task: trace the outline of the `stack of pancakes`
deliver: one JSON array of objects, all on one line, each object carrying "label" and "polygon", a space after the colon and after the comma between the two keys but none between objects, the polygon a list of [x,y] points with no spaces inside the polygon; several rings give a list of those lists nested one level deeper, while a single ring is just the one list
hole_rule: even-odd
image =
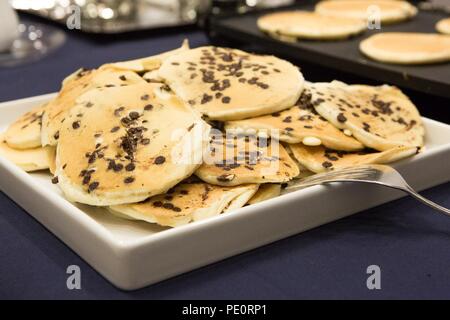
[{"label": "stack of pancakes", "polygon": [[319,172],[364,163],[387,163],[415,154],[423,144],[424,130],[418,110],[399,89],[386,85],[378,87],[350,85],[335,81],[330,83],[306,83],[299,69],[291,63],[273,56],[261,56],[234,49],[211,47],[190,49],[185,45],[178,49],[153,57],[104,65],[94,70],[79,70],[64,80],[60,91],[54,99],[17,119],[1,137],[0,153],[27,171],[49,169],[53,174],[53,182],[59,186],[68,200],[95,206],[107,207],[112,214],[127,219],[135,219],[172,227],[214,216],[279,195],[283,184]]}]

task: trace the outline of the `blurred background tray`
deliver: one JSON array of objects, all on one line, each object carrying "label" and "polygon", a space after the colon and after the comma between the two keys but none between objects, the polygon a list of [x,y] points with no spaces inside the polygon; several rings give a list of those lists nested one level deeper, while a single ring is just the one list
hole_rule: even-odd
[{"label": "blurred background tray", "polygon": [[[450,98],[450,63],[445,63],[415,66],[409,66],[380,63],[369,59],[359,52],[359,43],[364,39],[378,32],[436,32],[434,28],[437,21],[447,16],[443,13],[438,11],[419,11],[418,15],[409,21],[392,25],[382,26],[381,30],[367,30],[364,34],[342,41],[310,41],[306,40],[294,43],[288,43],[273,39],[258,29],[256,22],[260,15],[276,10],[264,10],[266,11],[253,12],[242,15],[225,16],[212,19],[210,25],[210,32],[216,40],[220,39],[233,40],[239,42],[256,44],[268,49],[272,52],[303,61],[319,65],[381,82],[393,84],[401,87],[415,90],[426,94]],[[290,9],[313,10],[315,2],[306,0],[296,5],[288,7]],[[284,10],[279,8],[275,11]]]}]

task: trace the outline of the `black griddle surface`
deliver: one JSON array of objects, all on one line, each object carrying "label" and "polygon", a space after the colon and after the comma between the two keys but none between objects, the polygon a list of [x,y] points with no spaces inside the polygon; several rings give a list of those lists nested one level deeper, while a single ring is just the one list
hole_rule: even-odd
[{"label": "black griddle surface", "polygon": [[[316,41],[304,40],[294,43],[287,43],[271,38],[258,29],[256,22],[259,16],[268,13],[264,12],[251,13],[237,16],[217,18],[211,22],[211,27],[216,36],[245,42],[249,42],[263,46],[271,52],[283,54],[301,61],[305,61],[354,74],[385,83],[388,83],[430,94],[450,98],[450,62],[426,65],[396,65],[376,62],[364,56],[359,50],[359,43],[364,39],[378,32],[418,32],[435,33],[435,22],[447,16],[437,12],[419,11],[418,15],[411,20],[393,25],[382,26],[380,30],[367,30],[361,35],[342,41]],[[289,9],[313,10],[314,4],[310,2],[303,5],[298,5]]]}]

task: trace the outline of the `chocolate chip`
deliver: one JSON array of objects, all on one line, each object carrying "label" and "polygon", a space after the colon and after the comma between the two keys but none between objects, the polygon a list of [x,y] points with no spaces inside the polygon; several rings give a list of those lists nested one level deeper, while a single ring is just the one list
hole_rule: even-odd
[{"label": "chocolate chip", "polygon": [[86,108],[91,108],[93,105],[93,103],[91,102],[87,102],[85,105]]},{"label": "chocolate chip", "polygon": [[120,112],[124,110],[124,107],[120,107],[114,110],[114,114],[117,118],[118,117],[120,116]]},{"label": "chocolate chip", "polygon": [[115,164],[117,163],[113,163],[113,164],[112,168],[114,172],[120,172],[123,168],[123,164],[119,163]]},{"label": "chocolate chip", "polygon": [[112,128],[110,132],[112,133],[116,132],[121,128],[118,126],[116,126]]},{"label": "chocolate chip", "polygon": [[126,171],[131,171],[135,170],[135,165],[136,164],[130,163],[126,165],[125,168]]},{"label": "chocolate chip", "polygon": [[129,184],[135,181],[135,178],[133,177],[127,177],[124,179],[124,183]]},{"label": "chocolate chip", "polygon": [[332,163],[328,161],[324,161],[322,164],[322,165],[324,168],[328,168],[332,167]]},{"label": "chocolate chip", "polygon": [[130,112],[129,114],[129,118],[132,120],[135,120],[139,118],[140,116],[138,112],[132,111],[134,112]]},{"label": "chocolate chip", "polygon": [[141,140],[141,144],[144,145],[148,145],[150,143],[150,139],[146,138],[145,138]]},{"label": "chocolate chip", "polygon": [[88,158],[88,163],[91,164],[95,162],[96,158],[96,154],[95,152],[91,154],[90,154]]},{"label": "chocolate chip", "polygon": [[119,79],[123,81],[126,81],[127,79],[125,75],[121,75],[120,77],[119,75]]},{"label": "chocolate chip", "polygon": [[154,163],[155,164],[159,165],[164,163],[166,160],[164,156],[159,156],[155,158]]},{"label": "chocolate chip", "polygon": [[90,184],[89,184],[88,188],[89,192],[93,191],[98,188],[99,184],[99,182],[94,182]]},{"label": "chocolate chip", "polygon": [[53,184],[57,184],[59,181],[57,176],[53,177],[51,181],[52,183]]},{"label": "chocolate chip", "polygon": [[141,96],[141,100],[145,101],[149,99],[149,95],[148,94],[144,94],[146,95]]},{"label": "chocolate chip", "polygon": [[205,94],[203,94],[203,96],[201,100],[201,104],[205,104],[212,100],[213,97],[209,95]]},{"label": "chocolate chip", "polygon": [[230,97],[226,96],[224,98],[223,96],[221,100],[222,102],[222,103],[226,104],[230,103],[231,99]]},{"label": "chocolate chip", "polygon": [[342,123],[346,122],[347,120],[347,119],[344,115],[343,113],[339,113],[337,117],[337,120]]},{"label": "chocolate chip", "polygon": [[126,126],[128,126],[132,121],[131,119],[127,117],[123,117],[121,120],[121,123]]},{"label": "chocolate chip", "polygon": [[149,104],[145,106],[144,109],[145,111],[149,111],[153,109],[153,105]]},{"label": "chocolate chip", "polygon": [[225,175],[218,176],[217,179],[218,181],[223,182],[227,182],[232,181],[235,177],[235,175],[233,174],[223,174]]},{"label": "chocolate chip", "polygon": [[155,201],[154,203],[153,201],[153,206],[156,207],[162,207],[162,205],[163,205],[161,201]]},{"label": "chocolate chip", "polygon": [[164,203],[163,206],[163,208],[168,209],[173,209],[174,207],[174,205],[170,203]]},{"label": "chocolate chip", "polygon": [[55,140],[58,140],[59,138],[59,131],[58,131],[53,135],[55,136],[53,136]]},{"label": "chocolate chip", "polygon": [[72,123],[72,128],[74,129],[78,129],[80,126],[80,122],[78,121],[76,121]]},{"label": "chocolate chip", "polygon": [[82,184],[85,185],[89,183],[91,179],[91,175],[86,175],[83,177]]},{"label": "chocolate chip", "polygon": [[290,116],[288,116],[286,117],[282,120],[284,123],[290,123],[292,121],[292,117]]},{"label": "chocolate chip", "polygon": [[181,208],[177,207],[175,207],[174,206],[173,211],[177,212],[181,212]]}]

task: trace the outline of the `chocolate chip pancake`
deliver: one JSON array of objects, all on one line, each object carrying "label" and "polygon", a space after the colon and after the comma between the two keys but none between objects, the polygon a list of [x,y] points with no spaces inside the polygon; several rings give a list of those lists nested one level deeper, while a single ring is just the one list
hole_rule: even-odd
[{"label": "chocolate chip pancake", "polygon": [[450,61],[450,35],[424,33],[402,32],[386,32],[376,34],[364,40],[360,44],[360,48],[361,52],[370,58],[382,62],[398,64],[425,64]]},{"label": "chocolate chip pancake", "polygon": [[336,81],[329,83],[315,83],[310,87],[313,105],[318,113],[338,128],[349,131],[354,137],[367,147],[382,151],[401,146],[423,146],[424,140],[424,128],[418,111],[412,102],[398,88],[387,85],[377,86],[355,85],[349,85]]},{"label": "chocolate chip pancake", "polygon": [[331,149],[351,151],[364,149],[364,147],[361,143],[352,137],[347,136],[324,118],[317,113],[311,103],[311,94],[308,88],[309,84],[305,83],[305,88],[299,100],[295,106],[285,110],[267,115],[243,120],[239,120],[226,122],[225,126],[226,130],[243,130],[254,129],[260,132],[265,132],[269,134],[273,137],[288,143],[303,143],[306,145],[323,145]]},{"label": "chocolate chip pancake", "polygon": [[304,78],[298,68],[288,62],[275,57],[250,54],[243,51],[233,49],[213,47],[200,47],[175,55],[164,61],[159,71],[159,75],[181,99],[211,119],[216,120],[236,120],[279,111],[293,106],[298,99],[303,89]]},{"label": "chocolate chip pancake", "polygon": [[51,158],[51,151],[52,151],[50,147],[41,147],[26,149],[16,149],[12,148],[6,143],[4,134],[0,134],[0,156],[5,158],[12,162],[25,171],[29,172],[41,170],[48,169],[50,164]]},{"label": "chocolate chip pancake", "polygon": [[204,162],[200,168],[195,173],[198,177],[207,183],[226,186],[233,186],[250,183],[287,182],[299,174],[299,170],[295,163],[290,157],[283,146],[276,140],[244,134],[229,134],[225,137],[219,132],[212,136],[209,153],[204,158]]},{"label": "chocolate chip pancake", "polygon": [[291,11],[277,12],[264,15],[257,19],[257,26],[263,31],[271,35],[277,36],[294,38],[293,40],[309,39],[330,40],[344,39],[356,34],[363,32],[366,28],[366,23],[363,19],[359,19],[343,17],[331,17],[322,15],[312,12],[295,10]]},{"label": "chocolate chip pancake", "polygon": [[394,23],[403,21],[409,19],[417,14],[418,9],[406,1],[396,0],[327,0],[318,3],[315,8],[315,12],[324,15],[332,17],[339,17],[363,19],[364,20],[378,19],[383,23]]},{"label": "chocolate chip pancake", "polygon": [[57,97],[48,103],[46,110],[42,118],[42,132],[41,141],[42,145],[56,145],[58,141],[60,130],[66,118],[68,112],[75,104],[78,97],[90,90],[103,87],[107,88],[118,87],[122,87],[127,85],[146,82],[139,75],[134,72],[125,70],[119,70],[112,68],[102,68],[95,70],[87,70],[81,69],[64,80],[62,87]]},{"label": "chocolate chip pancake", "polygon": [[230,208],[242,207],[252,196],[258,190],[258,185],[254,184],[245,185],[234,187],[229,187],[217,186],[201,182],[199,183],[182,183],[171,189],[166,193],[152,197],[143,202],[131,204],[114,206],[109,208],[112,213],[121,215],[126,218],[146,221],[152,223],[156,223],[160,225],[174,227],[186,224],[192,221],[197,221],[218,215]]},{"label": "chocolate chip pancake", "polygon": [[103,206],[139,202],[153,195],[163,193],[193,173],[201,163],[203,148],[207,142],[209,127],[196,112],[184,104],[162,85],[145,83],[120,87],[95,89],[79,97],[77,104],[70,111],[61,129],[57,148],[56,173],[61,188],[69,200],[97,206]]},{"label": "chocolate chip pancake", "polygon": [[30,111],[21,116],[14,122],[10,125],[4,135],[4,139],[10,147],[17,149],[25,149],[36,148],[41,146],[41,134],[42,116],[45,110],[46,103],[38,106],[34,108]]},{"label": "chocolate chip pancake", "polygon": [[381,164],[390,163],[413,155],[420,150],[416,147],[396,147],[380,152],[372,150],[365,150],[357,152],[346,152],[327,149],[322,146],[310,147],[299,144],[295,144],[289,146],[296,160],[308,169],[316,173],[358,165],[369,164]]}]

